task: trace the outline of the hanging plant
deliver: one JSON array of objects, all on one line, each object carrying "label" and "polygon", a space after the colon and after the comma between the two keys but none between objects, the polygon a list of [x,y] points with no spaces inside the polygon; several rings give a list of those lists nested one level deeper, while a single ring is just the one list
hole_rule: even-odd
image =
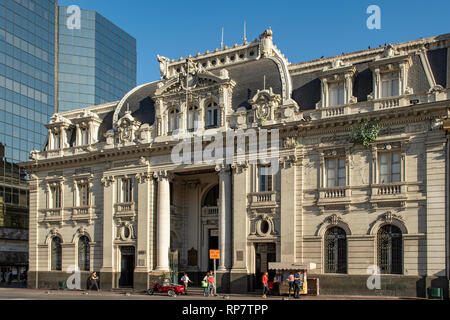
[{"label": "hanging plant", "polygon": [[369,147],[371,143],[375,142],[379,134],[381,127],[378,120],[372,120],[364,119],[359,126],[353,126],[351,132],[351,138],[352,142],[360,144],[367,148]]}]

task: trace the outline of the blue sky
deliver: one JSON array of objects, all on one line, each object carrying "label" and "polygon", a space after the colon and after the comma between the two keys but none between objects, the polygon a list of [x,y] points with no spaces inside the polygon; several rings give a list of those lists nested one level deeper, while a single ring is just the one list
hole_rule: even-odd
[{"label": "blue sky", "polygon": [[[138,0],[59,0],[60,5],[77,5],[84,9],[95,10],[137,39],[137,85],[156,80],[160,77],[156,54],[176,59],[220,47],[221,29],[224,28],[224,44],[229,46],[242,42],[244,19],[247,25],[247,39],[251,41],[257,37],[270,25],[274,33],[274,42],[292,64],[329,56],[376,47],[388,43],[394,43],[442,34],[450,33],[450,1],[441,0],[415,1],[382,1],[372,0],[320,1],[285,1],[281,0],[264,1],[227,0],[223,1],[160,1]],[[381,8],[381,30],[369,30],[365,24],[369,16],[365,10],[373,3]]]}]

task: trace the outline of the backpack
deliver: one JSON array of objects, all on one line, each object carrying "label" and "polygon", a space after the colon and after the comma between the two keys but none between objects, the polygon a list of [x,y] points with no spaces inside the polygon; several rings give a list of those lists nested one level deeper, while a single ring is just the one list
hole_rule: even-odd
[{"label": "backpack", "polygon": [[201,286],[204,288],[206,288],[208,285],[207,281],[203,280],[201,282]]}]

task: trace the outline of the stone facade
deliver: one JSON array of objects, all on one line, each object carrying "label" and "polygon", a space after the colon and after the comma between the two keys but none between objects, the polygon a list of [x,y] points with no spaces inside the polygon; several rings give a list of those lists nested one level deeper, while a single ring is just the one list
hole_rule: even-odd
[{"label": "stone facade", "polygon": [[[418,40],[292,65],[272,42],[272,32],[269,28],[253,42],[173,60],[158,56],[162,80],[138,86],[116,102],[55,114],[49,124],[48,145],[41,151],[32,151],[28,162],[22,164],[30,173],[29,286],[50,287],[68,278],[67,267],[84,263],[85,271],[99,271],[102,289],[131,286],[138,290],[147,289],[151,282],[169,275],[171,271],[186,271],[196,280],[211,268],[207,250],[220,248],[218,288],[226,292],[252,291],[258,287],[259,273],[267,270],[267,262],[314,262],[317,267],[308,274],[320,279],[322,293],[409,295],[425,296],[427,287],[441,287],[448,297],[449,270],[448,135],[444,125],[449,115],[450,39],[447,35]],[[268,130],[269,158],[277,151],[276,162],[271,161],[271,168],[280,168],[269,175],[261,174],[262,161],[255,161],[255,146],[262,144],[264,128]],[[374,264],[381,268],[381,286],[376,292],[367,288],[367,269]],[[226,161],[215,136],[223,137],[231,130],[234,134],[231,161]],[[213,161],[195,161],[200,149],[204,159],[212,145],[216,146]],[[372,139],[358,140],[355,134],[363,132],[365,127],[376,132]],[[240,137],[247,135],[249,143],[240,154],[235,146]],[[186,148],[193,148],[183,162],[174,162],[174,156],[186,155]],[[87,249],[79,247],[82,237],[89,239]],[[59,237],[60,246],[52,244]]]}]

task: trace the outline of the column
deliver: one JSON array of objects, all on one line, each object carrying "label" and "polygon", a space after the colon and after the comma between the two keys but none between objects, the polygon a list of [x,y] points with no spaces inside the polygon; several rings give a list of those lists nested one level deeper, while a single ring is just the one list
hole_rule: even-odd
[{"label": "column", "polygon": [[233,187],[233,211],[232,213],[233,217],[232,221],[233,227],[233,264],[230,277],[230,291],[245,293],[249,291],[247,280],[249,269],[247,264],[249,260],[249,256],[252,256],[251,248],[247,249],[248,224],[247,211],[247,199],[248,185],[247,176],[249,175],[248,164],[233,164]]},{"label": "column", "polygon": [[157,203],[157,264],[156,271],[169,271],[169,259],[170,237],[170,190],[169,179],[167,171],[155,172],[154,177],[158,180]]},{"label": "column", "polygon": [[230,253],[231,245],[231,179],[229,166],[225,165],[216,166],[216,170],[219,175],[219,239],[220,259],[218,269],[220,271],[224,271],[230,268],[231,257]]},{"label": "column", "polygon": [[151,205],[153,201],[152,196],[152,186],[154,182],[152,178],[152,174],[148,172],[137,173],[138,188],[137,193],[138,193],[137,202],[137,222],[136,226],[137,230],[137,242],[136,247],[137,263],[134,272],[134,290],[145,290],[149,288],[148,277],[148,272],[150,269],[150,235],[151,237],[150,221]]},{"label": "column", "polygon": [[290,160],[285,160],[281,168],[281,190],[280,194],[281,202],[281,208],[280,213],[281,217],[280,222],[280,231],[281,235],[280,239],[281,243],[281,262],[288,262],[292,263],[296,262],[296,210],[296,171],[295,160],[288,159]]},{"label": "column", "polygon": [[113,221],[115,197],[114,198],[115,190],[114,178],[110,176],[106,176],[101,179],[103,186],[104,193],[103,200],[103,223],[102,256],[102,266],[100,270],[100,287],[104,290],[113,288],[113,274],[114,270],[113,265],[113,253],[114,221]]}]

